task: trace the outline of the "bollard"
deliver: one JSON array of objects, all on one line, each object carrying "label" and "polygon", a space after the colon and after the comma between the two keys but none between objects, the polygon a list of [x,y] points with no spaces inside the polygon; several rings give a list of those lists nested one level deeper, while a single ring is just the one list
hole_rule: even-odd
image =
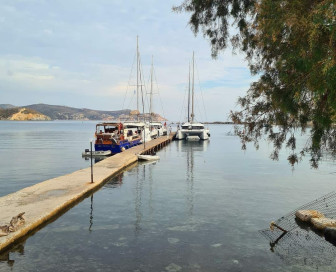
[{"label": "bollard", "polygon": [[91,165],[91,183],[93,183],[93,169],[92,158],[93,160],[92,155],[92,141],[90,141],[90,151]]}]

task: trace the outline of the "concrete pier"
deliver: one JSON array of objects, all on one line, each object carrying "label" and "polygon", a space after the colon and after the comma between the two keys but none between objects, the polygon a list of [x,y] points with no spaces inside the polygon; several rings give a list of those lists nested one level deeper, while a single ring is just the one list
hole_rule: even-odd
[{"label": "concrete pier", "polygon": [[168,136],[164,136],[146,143],[146,149],[143,144],[110,157],[93,165],[94,183],[91,183],[91,171],[90,167],[62,176],[45,181],[0,198],[0,226],[4,225],[9,223],[12,217],[17,215],[22,212],[25,212],[25,224],[16,231],[10,233],[6,236],[0,237],[0,253],[7,249],[30,233],[34,232],[40,227],[71,207],[78,202],[98,189],[106,183],[109,179],[137,161],[137,154],[147,154],[160,149],[170,143],[176,133],[172,133]]}]

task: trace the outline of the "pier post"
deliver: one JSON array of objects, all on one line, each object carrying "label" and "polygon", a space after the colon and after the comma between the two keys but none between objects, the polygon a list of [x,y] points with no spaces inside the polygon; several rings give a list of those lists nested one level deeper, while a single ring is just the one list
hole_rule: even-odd
[{"label": "pier post", "polygon": [[93,160],[92,151],[92,139],[90,142],[90,153],[91,167],[91,183],[93,183],[93,167],[92,158]]}]

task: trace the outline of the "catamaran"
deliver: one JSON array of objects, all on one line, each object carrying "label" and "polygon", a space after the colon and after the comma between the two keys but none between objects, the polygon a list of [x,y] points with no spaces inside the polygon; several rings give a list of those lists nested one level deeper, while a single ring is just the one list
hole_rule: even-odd
[{"label": "catamaran", "polygon": [[[176,139],[197,140],[208,140],[210,137],[210,133],[209,129],[205,128],[203,124],[195,121],[194,104],[194,53],[193,51],[192,66],[193,70],[192,71],[192,90],[190,90],[190,65],[189,68],[189,77],[188,98],[188,111],[187,122],[183,124],[182,125],[177,131],[176,135]],[[191,114],[190,113],[190,91],[192,92],[191,99],[192,99],[192,103]]]}]

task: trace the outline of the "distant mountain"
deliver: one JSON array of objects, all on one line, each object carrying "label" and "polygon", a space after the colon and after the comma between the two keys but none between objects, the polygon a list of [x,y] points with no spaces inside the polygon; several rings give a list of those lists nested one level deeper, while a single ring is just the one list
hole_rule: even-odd
[{"label": "distant mountain", "polygon": [[16,106],[9,104],[0,104],[0,109],[5,109],[16,108]]},{"label": "distant mountain", "polygon": [[34,104],[32,105],[23,106],[26,108],[29,108],[39,112],[49,117],[53,120],[110,120],[117,119],[121,115],[129,115],[130,110],[106,111],[94,110],[85,108],[81,109],[71,107],[54,105],[42,104]]},{"label": "distant mountain", "polygon": [[[82,109],[64,106],[43,104],[37,104],[29,105],[21,107],[17,107],[9,104],[0,104],[0,120],[100,120],[113,121],[118,119],[127,120],[136,120],[138,115],[133,113],[134,111],[131,114],[131,110],[104,111],[88,109],[84,108]],[[152,118],[158,121],[164,121],[167,120],[163,118],[158,114],[153,113]],[[146,113],[147,121],[151,116],[147,113]],[[139,118],[143,118],[143,114],[139,114]]]}]

